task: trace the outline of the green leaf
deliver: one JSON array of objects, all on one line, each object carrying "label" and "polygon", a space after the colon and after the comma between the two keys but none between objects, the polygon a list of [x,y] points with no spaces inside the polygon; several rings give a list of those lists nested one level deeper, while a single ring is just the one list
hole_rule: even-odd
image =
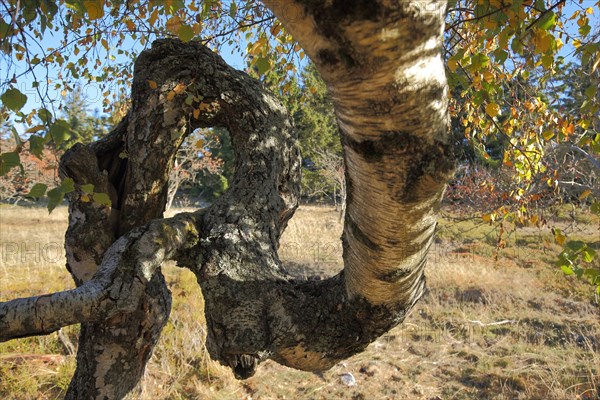
[{"label": "green leaf", "polygon": [[64,194],[60,187],[59,187],[49,190],[47,194],[47,195],[49,199],[47,207],[50,214],[60,203],[61,203],[64,197]]},{"label": "green leaf", "polygon": [[591,26],[588,24],[581,26],[578,30],[579,34],[583,36],[587,36],[589,34],[591,30]]},{"label": "green leaf", "polygon": [[260,75],[264,75],[266,72],[270,70],[271,66],[270,61],[266,58],[259,58],[256,62],[255,64],[257,68]]},{"label": "green leaf", "polygon": [[507,58],[508,57],[508,53],[505,50],[499,49],[494,52],[494,56],[498,64],[503,64]]},{"label": "green leaf", "polygon": [[36,156],[37,158],[41,159],[44,147],[44,143],[45,141],[43,137],[31,135],[29,139],[30,147],[30,152]]},{"label": "green leaf", "polygon": [[596,255],[596,253],[592,248],[586,247],[586,249],[582,252],[583,260],[588,263],[591,263],[594,259]]},{"label": "green leaf", "polygon": [[520,38],[516,37],[511,41],[511,48],[513,52],[518,53],[522,53],[524,47],[523,43]]},{"label": "green leaf", "polygon": [[4,20],[0,18],[0,39],[2,39],[8,36],[12,36],[14,31],[11,27],[11,25],[7,24]]},{"label": "green leaf", "polygon": [[44,196],[46,192],[47,188],[47,185],[40,183],[36,183],[31,189],[27,195],[28,197],[39,198]]},{"label": "green leaf", "polygon": [[575,252],[579,251],[587,247],[587,245],[582,241],[569,241],[566,245],[567,248]]},{"label": "green leaf", "polygon": [[186,25],[182,25],[178,30],[178,38],[184,42],[188,42],[194,37],[194,33],[192,28],[190,26]]},{"label": "green leaf", "polygon": [[70,133],[68,127],[58,121],[50,127],[49,132],[52,139],[56,145],[59,145],[69,138],[70,138]]},{"label": "green leaf", "polygon": [[591,205],[591,209],[592,213],[593,213],[600,216],[600,201],[596,201]]},{"label": "green leaf", "polygon": [[7,90],[0,98],[3,104],[9,109],[13,111],[18,112],[25,104],[27,100],[27,96],[20,92],[18,89],[13,88]]},{"label": "green leaf", "polygon": [[52,113],[48,110],[44,108],[42,108],[37,110],[37,115],[40,120],[45,124],[48,124],[52,122]]},{"label": "green leaf", "polygon": [[75,190],[74,181],[72,178],[65,178],[62,182],[60,188],[61,189],[63,194],[71,193],[72,192]]},{"label": "green leaf", "polygon": [[23,143],[17,131],[14,126],[10,129],[13,136],[18,147],[19,149],[23,144]]},{"label": "green leaf", "polygon": [[480,53],[476,54],[471,57],[471,64],[474,69],[477,70],[481,69],[488,66],[489,64],[490,59],[487,55]]},{"label": "green leaf", "polygon": [[20,158],[18,153],[14,152],[8,152],[0,154],[0,176],[2,176],[9,172],[13,167],[20,167],[23,171],[23,168],[20,162]]},{"label": "green leaf", "polygon": [[588,99],[594,99],[598,89],[596,85],[591,85],[585,89],[585,94]]},{"label": "green leaf", "polygon": [[553,27],[555,23],[556,19],[556,16],[554,12],[550,11],[541,16],[537,22],[537,25],[540,29],[547,30]]},{"label": "green leaf", "polygon": [[81,189],[84,193],[89,194],[93,193],[94,187],[94,185],[92,184],[86,184],[81,186]]},{"label": "green leaf", "polygon": [[96,203],[110,207],[112,203],[109,197],[106,193],[94,193],[93,195],[93,199]]},{"label": "green leaf", "polygon": [[566,266],[561,266],[561,270],[563,271],[565,275],[571,275],[573,274],[573,270],[570,267]]}]

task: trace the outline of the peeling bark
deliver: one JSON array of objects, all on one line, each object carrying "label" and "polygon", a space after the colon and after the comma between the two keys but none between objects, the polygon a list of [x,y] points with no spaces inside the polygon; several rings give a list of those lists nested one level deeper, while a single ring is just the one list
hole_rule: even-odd
[{"label": "peeling bark", "polygon": [[[265,2],[300,43],[316,65],[332,92],[345,152],[347,204],[343,237],[344,271],[325,281],[293,281],[286,273],[277,255],[279,239],[298,204],[300,157],[294,132],[284,107],[254,79],[227,66],[220,57],[198,43],[159,40],[136,61],[130,115],[105,139],[89,147],[77,146],[63,157],[60,171],[80,184],[93,183],[97,191],[111,194],[112,208],[82,202],[78,193],[71,194],[69,229],[66,242],[68,267],[79,287],[72,291],[0,304],[0,340],[48,332],[70,323],[83,322],[76,371],[67,398],[121,399],[137,383],[170,311],[170,295],[160,271],[160,262],[168,256],[195,273],[204,295],[208,329],[207,346],[211,357],[230,367],[238,378],[252,376],[259,362],[268,359],[302,370],[321,371],[364,349],[372,341],[402,321],[424,291],[426,254],[432,242],[437,210],[453,165],[447,141],[446,84],[440,52],[445,4],[435,1],[385,2],[286,0]],[[229,130],[236,155],[236,171],[229,190],[202,214],[184,215],[173,221],[148,221],[163,216],[168,175],[178,147],[191,128],[221,126]]]}]

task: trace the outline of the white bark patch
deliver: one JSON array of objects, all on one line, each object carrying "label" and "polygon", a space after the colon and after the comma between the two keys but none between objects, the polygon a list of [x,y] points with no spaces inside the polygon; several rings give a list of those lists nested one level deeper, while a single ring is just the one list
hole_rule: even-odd
[{"label": "white bark patch", "polygon": [[98,398],[105,398],[110,399],[115,398],[115,384],[106,381],[107,375],[114,363],[117,362],[120,355],[127,354],[124,348],[116,344],[110,344],[100,348],[96,348],[96,357],[97,369],[95,375],[96,388],[99,388]]},{"label": "white bark patch", "polygon": [[393,40],[398,39],[401,35],[401,33],[399,29],[395,28],[383,28],[380,33],[380,40],[385,41]]}]

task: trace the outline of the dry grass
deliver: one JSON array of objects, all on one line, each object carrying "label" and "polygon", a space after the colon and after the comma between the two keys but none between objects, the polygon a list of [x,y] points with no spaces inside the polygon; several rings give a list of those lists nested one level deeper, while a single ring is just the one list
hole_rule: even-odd
[{"label": "dry grass", "polygon": [[[442,220],[439,238],[431,254],[428,275],[429,291],[404,323],[377,340],[363,353],[349,359],[321,375],[292,370],[270,362],[261,365],[255,376],[243,382],[236,381],[228,370],[209,360],[204,347],[205,331],[202,296],[192,274],[169,265],[164,268],[174,299],[171,318],[148,366],[145,378],[130,399],[528,399],[600,399],[600,310],[593,300],[591,287],[558,274],[552,262],[557,250],[546,230],[522,230],[507,237],[506,246],[494,261],[498,230],[471,220],[456,223]],[[61,208],[48,217],[43,209],[0,208],[0,300],[71,287],[70,278],[64,270],[64,258],[43,255],[53,246],[62,247],[66,212]],[[15,340],[0,345],[0,399],[47,399],[62,398],[75,362],[54,333],[46,337]],[[334,210],[318,207],[302,207],[290,223],[281,242],[280,254],[290,272],[299,277],[335,274],[341,267],[340,227]],[[586,216],[584,226],[574,228],[581,237],[597,238],[599,221]],[[356,386],[345,386],[339,377],[351,373],[357,382]],[[70,327],[64,331],[75,340],[78,328]]]}]

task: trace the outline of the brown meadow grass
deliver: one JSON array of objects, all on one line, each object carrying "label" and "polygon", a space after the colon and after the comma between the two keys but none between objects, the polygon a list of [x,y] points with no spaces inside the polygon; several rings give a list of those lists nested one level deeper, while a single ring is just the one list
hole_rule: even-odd
[{"label": "brown meadow grass", "polygon": [[[262,364],[255,376],[245,381],[236,381],[229,370],[211,361],[204,347],[205,327],[202,296],[194,277],[189,271],[167,264],[163,269],[173,293],[173,311],[142,381],[130,399],[544,399],[600,399],[600,311],[591,286],[562,275],[553,264],[559,249],[547,228],[537,229],[525,228],[506,235],[504,247],[497,255],[497,227],[481,223],[480,219],[455,220],[442,218],[435,246],[431,249],[428,271],[428,291],[403,324],[381,337],[365,351],[320,374],[297,371],[269,362]],[[69,288],[73,285],[64,267],[63,238],[66,227],[66,208],[59,208],[50,215],[43,209],[0,206],[0,301]],[[63,328],[62,341],[57,333],[46,336],[14,340],[0,344],[0,400],[61,399],[76,365],[66,343],[76,341],[78,327]],[[281,242],[280,255],[290,273],[298,277],[331,276],[342,268],[340,237],[341,229],[336,212],[328,207],[302,206],[290,222]],[[600,220],[586,215],[581,221],[557,220],[576,237],[597,240],[600,230]],[[340,379],[343,374],[352,374],[357,384],[349,387]]]}]

